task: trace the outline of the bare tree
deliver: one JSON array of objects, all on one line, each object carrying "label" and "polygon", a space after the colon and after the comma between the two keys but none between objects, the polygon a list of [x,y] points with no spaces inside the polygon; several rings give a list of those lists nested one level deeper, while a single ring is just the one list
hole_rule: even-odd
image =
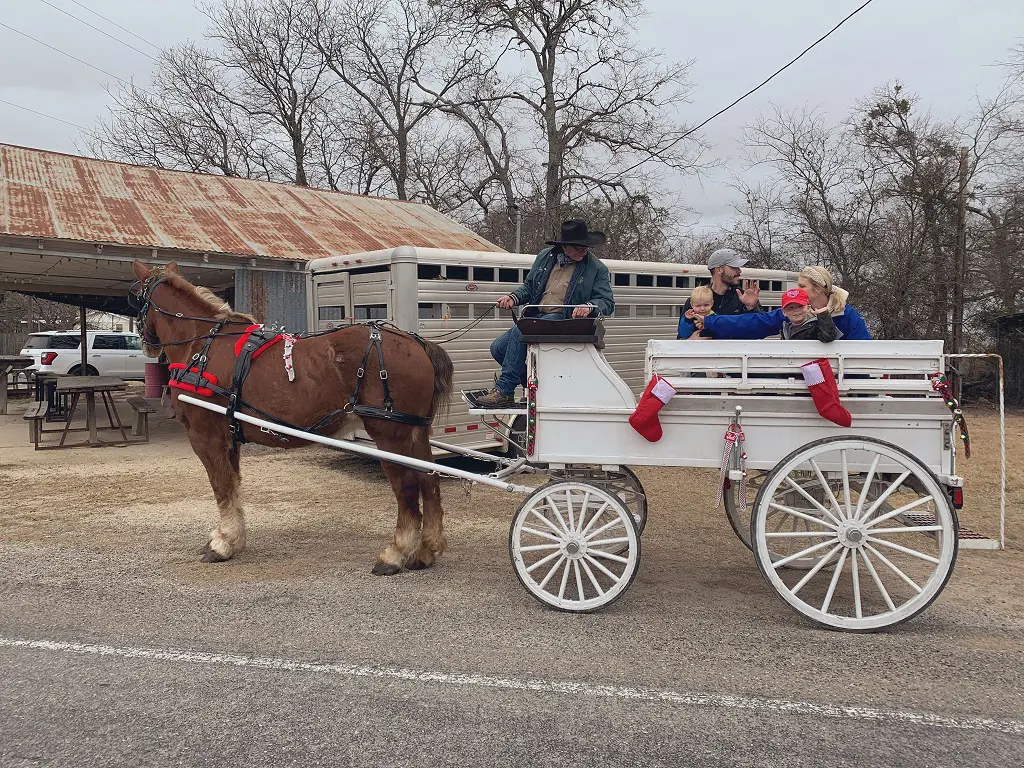
[{"label": "bare tree", "polygon": [[273,159],[287,158],[287,166],[278,170],[297,185],[308,186],[306,167],[308,150],[307,143],[313,130],[312,119],[320,113],[320,103],[328,97],[331,86],[326,75],[328,67],[319,50],[302,35],[301,16],[304,0],[222,0],[221,6],[207,6],[206,12],[212,23],[211,38],[222,44],[223,54],[213,54],[213,60],[234,78],[236,86],[219,92],[220,98],[245,112],[257,121],[262,120],[280,130],[270,134],[267,140],[277,151],[271,154]]},{"label": "bare tree", "polygon": [[1010,87],[953,124],[933,121],[899,82],[877,89],[857,106],[847,121],[832,126],[814,112],[778,110],[748,129],[745,136],[755,164],[774,170],[773,176],[756,186],[742,187],[746,203],[736,208],[741,217],[729,235],[749,252],[769,258],[773,265],[819,263],[829,268],[852,294],[856,304],[869,318],[877,335],[886,338],[952,338],[954,316],[959,146],[969,147],[968,188],[969,210],[966,297],[972,308],[968,320],[975,335],[985,334],[985,317],[1020,306],[1022,298],[1021,240],[1022,186],[1012,173],[1017,145],[1011,138],[1018,101]]},{"label": "bare tree", "polygon": [[304,33],[320,52],[329,68],[377,122],[391,146],[379,158],[390,175],[394,194],[402,200],[411,198],[412,155],[416,131],[437,109],[437,103],[473,73],[477,56],[472,40],[458,34],[458,18],[443,6],[416,0],[307,0]]},{"label": "bare tree", "polygon": [[204,48],[191,43],[161,53],[150,89],[127,86],[112,92],[115,103],[108,120],[89,136],[89,147],[99,156],[165,167],[237,176],[283,180],[307,186],[310,139],[319,132],[315,120],[325,114],[325,103],[330,97],[331,85],[326,76],[327,68],[318,50],[300,35],[301,0],[225,0],[222,5],[205,8],[211,24],[208,37],[219,45],[215,48]]},{"label": "bare tree", "polygon": [[519,72],[492,99],[513,100],[528,110],[537,129],[543,158],[544,226],[550,233],[562,217],[562,207],[600,194],[611,207],[621,200],[629,208],[637,179],[647,173],[640,195],[650,188],[654,166],[678,172],[693,171],[698,147],[696,140],[682,141],[685,131],[669,114],[688,97],[688,65],[662,64],[660,54],[639,48],[633,38],[631,23],[643,13],[641,0],[557,0],[543,3],[532,0],[459,0],[454,4],[498,50],[495,60],[502,67],[514,66],[511,60],[518,56]]},{"label": "bare tree", "polygon": [[88,146],[97,156],[159,167],[246,177],[271,177],[260,144],[260,129],[247,112],[220,95],[231,87],[223,72],[204,50],[191,43],[162,52],[150,89],[127,87],[110,92],[115,104],[108,119],[86,137]]}]

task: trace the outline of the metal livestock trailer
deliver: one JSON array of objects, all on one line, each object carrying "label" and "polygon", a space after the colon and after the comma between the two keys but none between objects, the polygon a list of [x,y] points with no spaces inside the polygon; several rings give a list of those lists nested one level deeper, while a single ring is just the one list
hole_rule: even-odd
[{"label": "metal livestock trailer", "polygon": [[[535,257],[531,255],[406,247],[313,260],[309,264],[308,328],[312,331],[325,330],[355,321],[388,320],[404,330],[420,333],[426,338],[442,341],[456,364],[455,391],[490,388],[497,368],[489,353],[489,344],[512,325],[511,313],[495,308],[495,301],[522,283]],[[606,330],[604,355],[615,371],[636,394],[645,386],[644,351],[648,338],[674,339],[681,309],[694,286],[711,282],[707,267],[701,265],[655,262],[603,260],[610,272],[616,303],[615,315],[604,320]],[[501,446],[493,433],[469,414],[465,403],[455,396],[447,413],[435,421],[434,436],[450,444],[483,450]],[[797,273],[751,269],[743,271],[743,277],[759,280],[762,304],[769,308],[778,306],[783,292],[796,284]],[[472,323],[473,327],[463,334],[461,330]]]}]

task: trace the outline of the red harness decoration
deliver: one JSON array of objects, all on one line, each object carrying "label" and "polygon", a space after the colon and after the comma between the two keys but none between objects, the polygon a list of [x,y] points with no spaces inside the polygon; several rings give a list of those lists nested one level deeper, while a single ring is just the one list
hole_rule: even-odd
[{"label": "red harness decoration", "polygon": [[[240,355],[243,347],[248,340],[250,336],[254,331],[262,329],[262,325],[256,324],[248,327],[237,340],[234,349],[236,357]],[[271,346],[284,338],[283,334],[277,334],[252,353],[251,358],[254,359],[264,352]]]},{"label": "red harness decoration", "polygon": [[[199,386],[189,383],[180,381],[173,377],[173,372],[168,384],[169,387],[174,388],[208,397],[212,397],[215,394],[213,390],[202,384],[208,384],[214,386],[218,386],[218,380],[216,376],[208,372],[202,371],[196,366],[192,366],[188,371],[197,374],[199,381]],[[186,371],[186,365],[181,363],[172,363],[168,365],[169,371],[181,370]]]},{"label": "red harness decoration", "polygon": [[[169,383],[170,387],[208,397],[214,396],[216,392],[210,387],[217,387],[220,383],[215,375],[207,372],[194,365],[189,367],[181,363],[172,363],[167,367],[172,374]],[[262,329],[262,325],[257,324],[249,326],[240,336],[233,347],[237,358],[240,354],[243,347],[253,332]],[[250,357],[255,358],[276,343],[285,338],[281,333],[266,341]],[[181,380],[173,375],[176,370],[188,372],[195,375],[195,384]]]}]

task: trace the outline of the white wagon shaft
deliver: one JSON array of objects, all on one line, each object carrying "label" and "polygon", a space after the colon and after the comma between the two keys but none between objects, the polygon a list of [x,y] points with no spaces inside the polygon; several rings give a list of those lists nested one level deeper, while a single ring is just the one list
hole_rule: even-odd
[{"label": "white wagon shaft", "polygon": [[[936,598],[950,577],[958,546],[958,525],[951,494],[963,485],[955,473],[955,433],[948,408],[932,390],[927,377],[942,368],[942,342],[804,342],[650,341],[647,350],[647,374],[664,376],[679,392],[659,414],[665,436],[654,444],[642,438],[627,422],[636,407],[635,396],[588,337],[528,337],[528,410],[470,410],[487,424],[506,423],[512,458],[499,460],[504,468],[486,476],[289,428],[238,412],[235,418],[271,431],[427,471],[495,486],[527,497],[514,516],[508,541],[515,576],[535,599],[563,611],[588,612],[608,606],[628,589],[638,569],[647,504],[642,484],[627,465],[722,467],[725,431],[741,427],[746,439],[723,468],[723,493],[729,521],[753,555],[770,588],[797,612],[824,626],[847,631],[871,631],[897,624],[919,614]],[[807,394],[798,366],[823,356],[830,360],[853,425],[843,430],[820,417]],[[552,481],[539,488],[511,483],[507,478],[526,471],[547,473]],[[197,397],[178,395],[181,401],[220,413],[226,409]],[[705,506],[711,500],[694,498],[691,504]],[[743,499],[745,485],[753,499]]]}]

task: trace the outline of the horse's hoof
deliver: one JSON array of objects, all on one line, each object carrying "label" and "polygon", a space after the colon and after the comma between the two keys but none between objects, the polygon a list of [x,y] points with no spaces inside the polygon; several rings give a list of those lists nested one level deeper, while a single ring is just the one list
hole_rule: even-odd
[{"label": "horse's hoof", "polygon": [[424,562],[424,561],[418,559],[409,562],[406,566],[407,570],[423,570],[432,567],[433,563]]},{"label": "horse's hoof", "polygon": [[207,548],[202,555],[201,562],[206,563],[213,563],[224,562],[231,558],[229,558],[224,556],[209,548]]},{"label": "horse's hoof", "polygon": [[398,566],[380,561],[378,561],[371,570],[371,573],[376,576],[390,576],[399,573],[402,569]]}]

